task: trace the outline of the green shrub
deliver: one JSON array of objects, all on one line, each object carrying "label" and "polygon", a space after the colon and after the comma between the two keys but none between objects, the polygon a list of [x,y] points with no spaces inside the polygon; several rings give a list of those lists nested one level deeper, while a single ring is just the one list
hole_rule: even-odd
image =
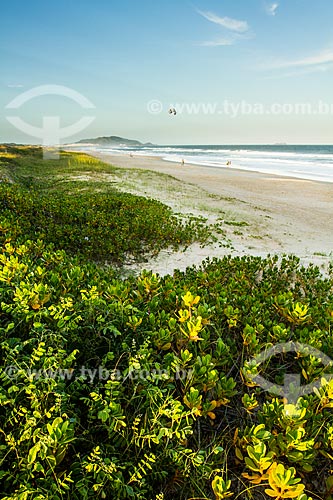
[{"label": "green shrub", "polygon": [[[328,478],[333,444],[333,389],[330,383],[301,400],[297,411],[244,380],[242,369],[250,357],[271,344],[290,338],[318,346],[325,353],[331,353],[331,328],[333,304],[331,280],[319,278],[316,268],[300,269],[297,258],[289,258],[278,264],[277,259],[242,258],[207,261],[202,267],[162,278],[147,272],[136,278],[118,280],[111,271],[104,271],[92,264],[80,265],[63,251],[53,251],[40,242],[27,242],[22,246],[5,245],[0,258],[1,308],[1,340],[0,447],[2,498],[52,499],[111,498],[211,498],[236,493],[245,499],[246,489],[278,491],[276,471],[283,467],[290,480],[306,477],[306,489],[318,493],[316,477]],[[266,377],[280,381],[280,371],[319,374],[317,363],[306,357],[289,357],[287,353],[261,367]],[[283,311],[299,303],[308,305],[304,321]],[[290,482],[286,492],[303,491],[302,483]]]},{"label": "green shrub", "polygon": [[[0,498],[15,500],[85,500],[98,498],[150,500],[236,498],[243,500],[265,498],[330,499],[332,495],[333,425],[333,383],[323,377],[332,371],[311,354],[282,352],[260,364],[250,360],[270,347],[290,340],[311,346],[332,357],[333,271],[324,279],[316,267],[302,268],[297,257],[231,258],[206,260],[200,268],[191,268],[162,278],[146,270],[138,277],[119,279],[112,268],[102,268],[90,261],[84,262],[81,253],[65,246],[76,241],[70,234],[65,240],[65,224],[60,224],[63,247],[55,241],[27,239],[33,207],[49,209],[60,218],[65,216],[57,197],[34,194],[31,186],[22,190],[6,185],[1,187],[3,210],[6,216],[1,225],[3,242],[0,259]],[[303,384],[322,380],[311,394],[300,397],[296,405],[260,388],[249,374],[261,375],[274,384],[283,385],[287,373],[299,374]],[[71,211],[68,216],[74,232],[84,214],[80,209],[77,221]],[[81,198],[67,194],[66,206],[72,209]],[[112,209],[104,197],[102,205]]]}]

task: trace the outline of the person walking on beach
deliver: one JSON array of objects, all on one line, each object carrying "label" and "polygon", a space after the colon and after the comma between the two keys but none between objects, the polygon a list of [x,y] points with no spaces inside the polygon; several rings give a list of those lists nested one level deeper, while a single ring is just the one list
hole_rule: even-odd
[{"label": "person walking on beach", "polygon": [[184,166],[185,162],[183,158],[181,161],[181,165]]}]

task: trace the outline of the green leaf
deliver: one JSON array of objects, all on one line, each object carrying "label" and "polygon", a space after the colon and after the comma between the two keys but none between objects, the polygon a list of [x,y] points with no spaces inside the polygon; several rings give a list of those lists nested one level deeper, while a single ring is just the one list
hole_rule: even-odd
[{"label": "green leaf", "polygon": [[106,408],[104,409],[99,411],[98,414],[98,418],[104,423],[106,422],[109,417],[109,415],[110,411]]},{"label": "green leaf", "polygon": [[37,455],[38,451],[39,452],[41,444],[38,442],[30,449],[28,455],[28,459],[27,459],[29,464],[33,464],[35,462]]}]

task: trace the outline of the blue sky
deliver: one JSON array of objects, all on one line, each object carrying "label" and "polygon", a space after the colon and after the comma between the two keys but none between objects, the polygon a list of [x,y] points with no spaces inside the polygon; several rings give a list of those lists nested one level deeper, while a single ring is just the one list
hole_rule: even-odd
[{"label": "blue sky", "polygon": [[[6,115],[18,115],[29,124],[40,127],[44,116],[58,116],[62,126],[69,126],[85,115],[94,115],[95,119],[88,128],[63,142],[102,135],[117,135],[163,144],[253,144],[283,142],[294,143],[332,143],[333,110],[332,78],[333,72],[333,2],[329,0],[174,0],[141,0],[60,0],[56,2],[12,0],[1,5],[0,59],[1,63],[0,84],[0,141],[39,142],[7,122]],[[6,105],[23,92],[43,85],[57,85],[71,88],[91,101],[95,108],[87,112],[67,97],[54,95],[36,97],[15,111],[6,109]],[[160,102],[161,112],[149,113],[151,100]],[[332,110],[318,113],[318,101],[331,106]],[[311,107],[310,112],[297,112],[297,106],[304,103]],[[177,116],[167,114],[171,104],[177,108]],[[272,113],[271,105],[284,106],[282,111]]]}]

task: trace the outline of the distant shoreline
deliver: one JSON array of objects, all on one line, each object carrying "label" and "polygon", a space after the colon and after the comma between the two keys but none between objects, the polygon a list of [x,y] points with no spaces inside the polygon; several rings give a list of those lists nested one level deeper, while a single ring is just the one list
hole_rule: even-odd
[{"label": "distant shoreline", "polygon": [[[329,145],[315,146],[306,145],[302,146],[284,145],[259,145],[255,146],[249,145],[239,146],[235,145],[187,146],[158,146],[138,148],[134,146],[130,147],[112,146],[86,146],[82,147],[86,153],[96,153],[143,157],[156,157],[169,162],[220,168],[229,167],[243,171],[254,172],[282,177],[304,179],[319,182],[333,183],[333,146]],[[76,149],[72,144],[71,149]],[[81,146],[77,146],[81,151]]]},{"label": "distant shoreline", "polygon": [[[178,176],[179,172],[178,167],[183,168],[187,167],[214,170],[217,172],[233,172],[246,175],[253,176],[257,175],[260,180],[260,178],[283,179],[286,181],[291,180],[322,184],[331,186],[333,182],[314,179],[306,179],[290,175],[275,173],[267,173],[259,171],[260,170],[240,168],[232,164],[229,166],[225,165],[219,166],[184,161],[183,165],[180,160],[170,160],[165,158],[161,155],[148,155],[138,154],[137,151],[124,151],[121,153],[113,153],[98,151],[85,150],[84,148],[76,147],[71,147],[67,150],[74,152],[83,152],[87,154],[103,160],[109,162],[106,158],[116,159],[119,166],[129,167],[133,166],[133,159],[143,164],[145,160],[157,162],[161,162],[161,164],[173,164]],[[67,148],[61,146],[61,149],[66,150]],[[151,168],[151,166],[147,167],[140,167],[138,168]],[[155,169],[157,164],[154,164],[154,171]],[[160,171],[164,172],[163,167]]]}]

